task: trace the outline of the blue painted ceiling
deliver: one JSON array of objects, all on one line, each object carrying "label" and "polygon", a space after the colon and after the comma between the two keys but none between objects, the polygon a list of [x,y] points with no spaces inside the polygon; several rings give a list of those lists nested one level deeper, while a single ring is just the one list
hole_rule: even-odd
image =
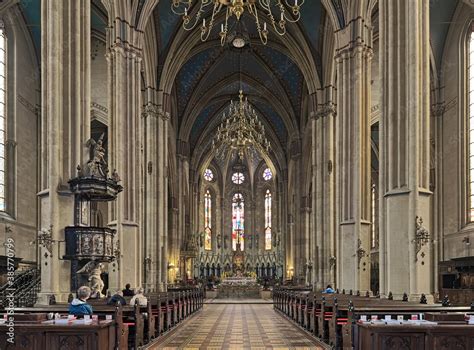
[{"label": "blue painted ceiling", "polygon": [[430,40],[436,62],[437,69],[440,69],[441,61],[447,35],[454,13],[459,1],[457,0],[438,0],[436,1],[430,1]]},{"label": "blue painted ceiling", "polygon": [[38,59],[38,61],[41,56],[41,5],[40,0],[21,0],[19,4],[20,8],[22,12],[27,26],[30,32]]},{"label": "blue painted ceiling", "polygon": [[[177,76],[176,81],[179,121],[184,118],[183,114],[193,94],[203,95],[206,91],[197,89],[200,82],[209,88],[230,75],[236,75],[240,71],[271,90],[282,101],[288,98],[293,114],[297,116],[301,115],[301,104],[304,91],[304,77],[295,63],[283,53],[269,46],[253,45],[251,51],[244,52],[240,56],[233,51],[222,49],[218,43],[213,47],[196,54],[188,60]],[[430,2],[430,38],[436,63],[439,70],[447,34],[457,5],[460,0],[437,0]],[[319,52],[321,23],[324,12],[320,0],[307,0],[302,8],[302,17],[300,22],[292,25],[299,27],[307,37],[316,65],[320,68],[320,57]],[[161,0],[157,6],[154,13],[159,43],[159,58],[164,60],[171,41],[180,29],[182,18],[173,14],[170,8],[171,0]],[[215,113],[223,107],[222,102],[215,102],[218,96],[238,94],[239,81],[233,81],[218,93],[199,113],[192,130],[191,143],[196,142],[207,124],[215,119]],[[19,5],[33,40],[38,58],[40,57],[41,43],[41,0],[20,0]],[[275,106],[256,101],[255,107],[270,124],[282,142],[286,141],[288,132]],[[104,33],[106,28],[105,11],[100,0],[92,0],[91,26],[93,30]],[[253,19],[247,15],[242,20],[242,25],[251,38],[258,38]],[[262,93],[255,87],[244,84],[244,92],[254,96],[258,96]],[[343,12],[338,10],[338,19],[341,24],[345,23]],[[341,0],[331,0],[337,8],[341,9]],[[278,36],[272,32],[269,39],[279,41]],[[216,33],[220,24],[216,23]],[[284,91],[284,95],[277,91]],[[276,85],[282,88],[277,90]]]}]

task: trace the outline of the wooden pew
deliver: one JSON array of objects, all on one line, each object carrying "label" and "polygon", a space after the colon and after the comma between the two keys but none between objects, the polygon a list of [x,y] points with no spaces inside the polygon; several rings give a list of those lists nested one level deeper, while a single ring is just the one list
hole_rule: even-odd
[{"label": "wooden pew", "polygon": [[[16,344],[12,346],[8,341],[9,336],[7,332],[8,325],[0,325],[0,349],[19,349],[36,350],[49,349],[84,348],[94,350],[116,350],[116,323],[112,320],[107,320],[93,321],[89,324],[78,324],[78,322],[73,322],[70,324],[57,324],[54,320],[49,321],[45,320],[47,313],[39,313],[35,314],[15,314],[14,339]],[[127,345],[118,349],[127,349]]]},{"label": "wooden pew", "polygon": [[375,316],[379,319],[385,318],[385,316],[389,316],[393,319],[397,319],[398,315],[403,315],[405,320],[409,319],[412,315],[417,315],[421,314],[424,318],[425,313],[470,312],[470,307],[445,307],[439,304],[421,304],[414,302],[407,302],[373,298],[363,299],[357,297],[352,299],[340,298],[336,300],[328,301],[328,304],[332,306],[334,311],[332,316],[328,324],[328,343],[338,348],[351,348],[357,341],[357,331],[356,322],[360,319],[362,315],[366,315],[369,319]]},{"label": "wooden pew", "polygon": [[[122,310],[122,306],[108,306],[106,310],[94,311],[94,314],[99,315],[99,320],[105,321],[105,315],[111,315],[113,320],[108,320],[114,325],[114,349],[121,349],[125,350],[129,348],[128,343],[128,326],[124,324]],[[18,318],[36,319],[43,317],[40,315],[46,315],[49,313],[58,313],[65,318],[68,314],[68,304],[57,304],[42,307],[20,308],[14,308],[15,315],[15,319]],[[61,329],[67,332],[68,326],[64,325]],[[4,310],[0,310],[0,314],[4,312]],[[41,329],[40,325],[38,325],[37,329]],[[88,325],[84,325],[86,328]]]},{"label": "wooden pew", "polygon": [[351,349],[357,341],[357,329],[356,322],[364,313],[370,318],[373,314],[380,318],[389,315],[394,319],[403,314],[406,320],[413,314],[433,314],[438,315],[442,312],[469,312],[471,307],[449,307],[438,304],[430,305],[404,301],[397,301],[370,296],[368,293],[362,297],[357,291],[354,296],[352,291],[348,294],[326,294],[319,292],[311,292],[277,288],[274,292],[274,306],[276,310],[284,314],[305,329],[311,332],[322,340],[338,349]]},{"label": "wooden pew", "polygon": [[474,325],[379,325],[365,324],[363,325],[358,325],[360,335],[358,343],[355,345],[355,349],[370,349],[374,350],[391,349],[442,350],[465,349],[474,349]]}]

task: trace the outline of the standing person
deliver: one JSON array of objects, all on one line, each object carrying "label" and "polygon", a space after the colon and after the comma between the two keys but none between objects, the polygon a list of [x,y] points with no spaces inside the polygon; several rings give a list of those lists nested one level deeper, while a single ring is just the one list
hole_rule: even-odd
[{"label": "standing person", "polygon": [[77,291],[77,298],[73,299],[69,306],[69,314],[77,316],[92,315],[93,311],[91,306],[86,302],[89,298],[91,294],[91,289],[87,286],[81,286]]},{"label": "standing person", "polygon": [[123,296],[134,296],[134,291],[130,289],[130,285],[128,282],[125,287],[126,288],[122,290]]}]

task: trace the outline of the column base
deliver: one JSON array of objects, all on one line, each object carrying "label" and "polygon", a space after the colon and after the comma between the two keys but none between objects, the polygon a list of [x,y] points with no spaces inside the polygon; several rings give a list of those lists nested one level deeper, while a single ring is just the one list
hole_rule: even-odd
[{"label": "column base", "polygon": [[[410,294],[408,297],[409,301],[418,302],[418,303],[420,302],[421,294]],[[433,294],[425,294],[426,299],[428,304],[433,304],[435,303],[435,299]]]}]

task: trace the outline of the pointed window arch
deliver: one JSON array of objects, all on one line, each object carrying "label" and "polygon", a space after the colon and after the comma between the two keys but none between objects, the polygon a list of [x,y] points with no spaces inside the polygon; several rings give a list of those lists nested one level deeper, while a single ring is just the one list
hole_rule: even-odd
[{"label": "pointed window arch", "polygon": [[269,189],[266,191],[265,198],[265,250],[271,250],[272,248],[272,195],[270,190]]},{"label": "pointed window arch", "polygon": [[6,37],[3,22],[0,22],[0,211],[6,211],[6,136],[6,74],[7,70],[6,65]]},{"label": "pointed window arch", "polygon": [[467,95],[468,107],[468,141],[469,139],[468,152],[469,171],[468,176],[469,186],[468,191],[469,195],[468,200],[469,203],[468,208],[468,221],[474,222],[474,23],[472,23],[468,35],[468,54],[467,61],[468,73],[467,77],[468,83],[468,91]]},{"label": "pointed window arch", "polygon": [[233,197],[232,206],[232,247],[235,252],[237,250],[237,246],[240,242],[240,248],[243,252],[244,248],[244,196],[240,193],[235,193]]},{"label": "pointed window arch", "polygon": [[212,196],[209,190],[207,190],[204,197],[204,205],[205,211],[204,215],[205,221],[204,227],[205,235],[205,243],[204,241],[205,250],[211,250],[212,248]]}]

